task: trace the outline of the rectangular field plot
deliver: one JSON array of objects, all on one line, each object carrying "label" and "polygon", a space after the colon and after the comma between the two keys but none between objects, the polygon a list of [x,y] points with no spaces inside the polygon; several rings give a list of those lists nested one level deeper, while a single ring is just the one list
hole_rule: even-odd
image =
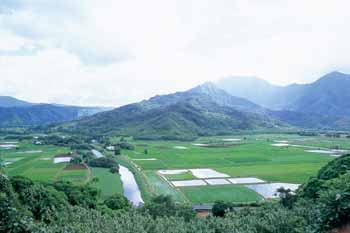
[{"label": "rectangular field plot", "polygon": [[205,181],[201,180],[184,180],[182,181],[172,181],[172,183],[175,187],[179,187],[196,186],[204,186],[208,184]]},{"label": "rectangular field plot", "polygon": [[231,184],[228,180],[224,179],[206,179],[205,182],[206,182],[210,185],[224,185]]},{"label": "rectangular field plot", "polygon": [[188,199],[193,203],[213,203],[218,200],[240,203],[255,202],[263,199],[258,193],[243,186],[239,185],[230,185],[212,186],[208,186],[194,187],[185,187],[181,188],[181,189]]},{"label": "rectangular field plot", "polygon": [[119,193],[119,194],[123,194],[123,189],[121,180],[119,174],[113,174],[106,168],[92,168],[92,174],[94,178],[98,178],[98,182],[97,182],[92,185],[101,190],[101,194],[102,198],[105,198],[114,194]]},{"label": "rectangular field plot", "polygon": [[218,168],[219,171],[228,174],[232,177],[255,177],[266,181],[273,182],[301,183],[306,182],[311,176],[315,175],[320,168],[325,164],[323,163],[297,163],[295,164],[263,164],[247,166],[231,167],[226,167]]},{"label": "rectangular field plot", "polygon": [[224,178],[229,177],[229,175],[222,173],[216,171],[212,169],[190,169],[190,170],[194,176],[200,179],[211,178]]},{"label": "rectangular field plot", "polygon": [[298,189],[299,185],[299,184],[278,183],[277,183],[272,183],[268,184],[261,184],[251,185],[247,185],[245,186],[255,191],[261,195],[265,198],[278,198],[278,194],[277,190],[280,188],[291,189],[289,190],[294,191]]},{"label": "rectangular field plot", "polygon": [[191,180],[198,179],[189,171],[186,172],[178,174],[166,175],[164,175],[165,178],[170,181],[183,180]]},{"label": "rectangular field plot", "polygon": [[233,178],[227,179],[233,184],[250,184],[265,183],[265,181],[257,178],[248,177],[246,178]]}]

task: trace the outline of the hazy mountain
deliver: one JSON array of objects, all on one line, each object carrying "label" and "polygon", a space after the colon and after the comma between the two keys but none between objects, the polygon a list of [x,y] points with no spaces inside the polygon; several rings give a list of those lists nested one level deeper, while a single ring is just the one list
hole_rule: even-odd
[{"label": "hazy mountain", "polygon": [[35,104],[20,100],[12,97],[2,96],[0,99],[0,127],[24,126],[28,126],[41,125],[59,122],[69,121],[81,118],[85,116],[88,116],[108,109],[105,108],[95,107],[89,107],[69,106],[53,104]]},{"label": "hazy mountain", "polygon": [[264,107],[271,109],[278,110],[283,109],[298,98],[303,91],[303,85],[294,84],[284,87],[271,84],[264,80],[257,77],[247,76],[231,76],[222,79],[216,82],[216,85],[230,94],[234,96],[245,98]]},{"label": "hazy mountain", "polygon": [[261,79],[253,77],[228,77],[217,82],[218,86],[233,95],[249,99],[249,100],[272,110],[281,110],[294,111],[302,113],[309,113],[321,115],[338,116],[345,116],[350,117],[350,75],[345,74],[338,72],[332,72],[322,77],[315,82],[308,84],[294,84],[282,87],[280,86],[273,85]]},{"label": "hazy mountain", "polygon": [[21,100],[8,96],[0,96],[0,107],[26,107],[31,106],[34,104]]},{"label": "hazy mountain", "polygon": [[286,107],[287,109],[305,113],[311,113],[324,115],[329,116],[345,116],[350,117],[350,75],[337,72],[333,72],[324,76],[315,82],[307,85],[303,85],[304,89],[303,93],[297,100]]},{"label": "hazy mountain", "polygon": [[172,94],[156,96],[148,100],[133,104],[128,105],[106,112],[101,113],[76,121],[63,125],[64,129],[86,133],[112,134],[113,133],[126,134],[143,138],[183,139],[192,138],[201,135],[215,135],[236,132],[240,130],[249,130],[278,127],[278,123],[270,118],[260,114],[256,114],[255,111],[261,109],[259,106],[241,98],[236,98],[217,88],[212,84],[208,83],[184,92],[180,92]]}]

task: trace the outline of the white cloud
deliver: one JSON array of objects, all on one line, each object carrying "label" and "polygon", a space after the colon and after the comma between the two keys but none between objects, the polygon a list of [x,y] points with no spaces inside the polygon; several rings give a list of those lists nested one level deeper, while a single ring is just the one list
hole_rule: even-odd
[{"label": "white cloud", "polygon": [[[295,82],[309,82],[332,70],[350,71],[350,48],[348,44],[350,33],[347,29],[350,25],[349,2],[344,0],[324,1],[308,0],[263,0],[171,0],[167,1],[155,0],[151,1],[133,0],[128,1],[114,0],[88,1],[68,0],[55,1],[37,0],[13,0],[4,2],[0,9],[0,94],[10,94],[34,101],[43,102],[57,102],[69,104],[108,105],[121,105],[159,94],[188,89],[197,84],[229,75],[256,75],[275,83],[284,84]],[[21,52],[27,56],[20,56]]]}]

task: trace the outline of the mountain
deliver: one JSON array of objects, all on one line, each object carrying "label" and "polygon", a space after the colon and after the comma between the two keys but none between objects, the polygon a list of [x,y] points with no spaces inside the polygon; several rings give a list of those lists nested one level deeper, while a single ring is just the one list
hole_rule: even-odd
[{"label": "mountain", "polygon": [[95,107],[87,107],[69,106],[53,104],[35,104],[13,98],[14,97],[0,96],[0,127],[10,127],[33,126],[42,125],[54,123],[74,120],[97,113],[108,109],[105,108]]},{"label": "mountain", "polygon": [[287,109],[299,112],[308,113],[319,114],[329,116],[335,116],[350,117],[350,75],[337,72],[333,72],[324,76],[312,84],[304,85],[303,88],[304,89],[303,93],[297,100],[286,107]]},{"label": "mountain", "polygon": [[216,83],[218,86],[232,95],[244,98],[270,109],[275,110],[292,111],[307,114],[311,114],[334,117],[350,117],[350,75],[338,72],[331,72],[315,82],[308,84],[294,84],[282,87],[283,86],[277,86],[255,77],[243,77],[239,78],[235,77],[229,77],[221,80]]},{"label": "mountain", "polygon": [[202,135],[213,135],[233,133],[242,130],[250,130],[280,127],[279,123],[264,115],[256,113],[263,108],[249,101],[234,97],[210,83],[205,84],[183,92],[179,92],[167,95],[160,95],[137,103],[131,104],[109,111],[101,113],[62,125],[58,126],[60,129],[84,133],[95,134],[126,134],[146,139],[190,139]]},{"label": "mountain", "polygon": [[275,110],[279,110],[283,109],[292,102],[294,102],[303,91],[303,85],[294,84],[284,87],[271,84],[264,80],[257,77],[247,76],[230,76],[220,80],[215,83],[218,87],[226,91],[231,95],[240,97],[245,98],[264,107]]},{"label": "mountain", "polygon": [[34,104],[21,100],[8,96],[0,96],[0,107],[26,107],[31,106]]}]

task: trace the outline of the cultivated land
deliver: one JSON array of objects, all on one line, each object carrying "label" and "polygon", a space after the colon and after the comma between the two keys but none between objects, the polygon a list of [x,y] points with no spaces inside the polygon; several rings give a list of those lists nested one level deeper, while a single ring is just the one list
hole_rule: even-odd
[{"label": "cultivated land", "polygon": [[92,168],[92,172],[93,178],[97,178],[98,180],[97,181],[93,183],[93,186],[101,190],[101,196],[103,199],[112,195],[116,193],[123,194],[123,190],[122,183],[118,174],[113,174],[106,168]]},{"label": "cultivated land", "polygon": [[[53,161],[55,156],[59,154],[64,154],[69,152],[69,148],[46,145],[34,145],[31,140],[15,143],[19,147],[16,149],[0,149],[0,157],[8,163],[5,169],[7,174],[11,176],[24,176],[36,181],[57,181],[61,180],[70,181],[78,185],[86,183],[90,179],[88,169],[65,169],[67,164],[65,163],[54,164]],[[0,144],[5,142],[3,140]]]},{"label": "cultivated land", "polygon": [[[193,204],[204,203],[212,203],[217,200],[222,200],[242,203],[260,201],[262,196],[243,185],[237,185],[231,184],[223,185],[191,187],[174,187],[171,181],[192,180],[198,179],[190,172],[184,172],[177,174],[168,174],[162,175],[157,171],[161,170],[207,168],[226,174],[232,177],[254,177],[270,183],[274,182],[300,184],[306,182],[310,177],[315,175],[321,167],[334,158],[326,154],[306,152],[307,148],[292,146],[291,145],[314,146],[321,148],[329,148],[350,149],[350,139],[342,138],[332,138],[321,136],[314,137],[300,136],[292,134],[263,134],[257,135],[201,138],[193,142],[167,141],[129,141],[137,146],[134,151],[122,151],[128,161],[138,167],[138,171],[146,180],[149,193],[170,195],[179,202],[188,202]],[[288,141],[289,146],[271,146],[279,141]],[[149,154],[143,154],[146,148]],[[226,140],[224,139],[243,139],[241,140]]]},{"label": "cultivated land", "polygon": [[[222,200],[240,203],[246,203],[260,201],[264,197],[242,184],[233,184],[228,181],[223,184],[210,185],[210,181],[202,177],[198,177],[188,169],[211,169],[215,172],[227,175],[224,179],[244,177],[257,178],[269,183],[286,183],[299,184],[303,183],[316,174],[321,167],[334,158],[331,154],[314,153],[306,152],[311,148],[324,150],[337,148],[343,150],[350,149],[350,139],[344,138],[333,138],[322,136],[312,137],[300,136],[293,134],[259,134],[259,135],[212,137],[201,138],[193,142],[170,141],[141,141],[130,138],[123,138],[135,146],[135,150],[122,150],[123,156],[118,156],[117,161],[128,168],[133,172],[142,194],[144,200],[147,201],[153,195],[163,194],[172,196],[176,202],[195,204],[204,203],[212,203],[217,200]],[[42,145],[33,145],[31,141],[17,142],[18,149],[8,149],[0,148],[0,155],[8,164],[5,171],[11,176],[20,175],[39,181],[51,181],[66,180],[78,185],[86,183],[93,180],[92,185],[101,190],[101,197],[104,198],[115,193],[123,193],[122,183],[118,175],[110,173],[108,169],[100,168],[79,169],[67,168],[68,163],[53,164],[54,155],[70,152],[68,148]],[[194,187],[190,186],[182,187],[175,187],[172,182],[177,181],[189,181],[191,180],[200,180],[206,185]],[[162,174],[158,170],[180,170],[186,171]],[[119,142],[120,138],[114,137],[111,141],[115,143]],[[288,146],[272,146],[279,143],[288,144]],[[112,152],[103,151],[107,155],[112,155]],[[102,147],[97,148],[102,151]]]}]

